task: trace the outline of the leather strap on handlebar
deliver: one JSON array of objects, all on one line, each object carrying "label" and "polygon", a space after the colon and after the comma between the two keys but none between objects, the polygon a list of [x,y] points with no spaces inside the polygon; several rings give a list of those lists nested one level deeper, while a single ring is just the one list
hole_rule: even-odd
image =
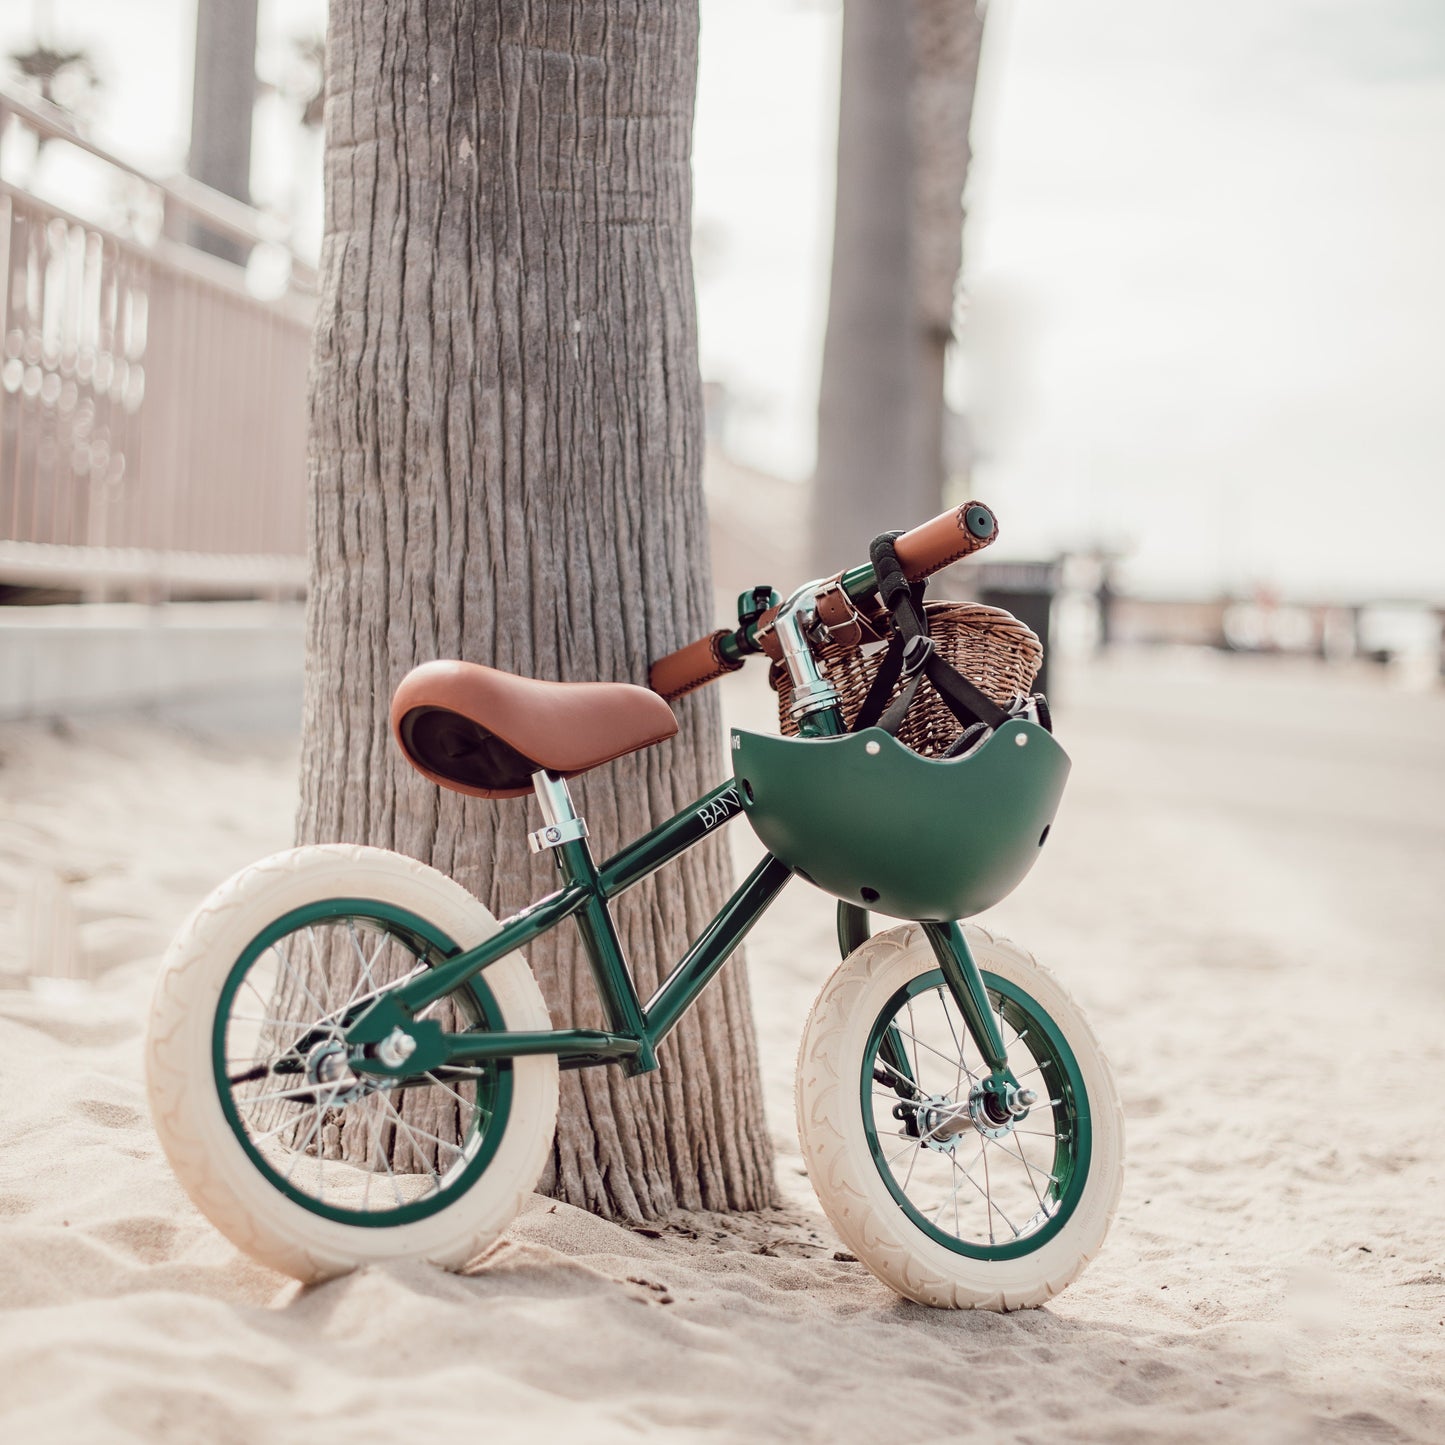
[{"label": "leather strap on handlebar", "polygon": [[853,603],[842,586],[840,577],[834,577],[817,594],[815,604],[818,617],[827,629],[830,640],[847,647],[853,647],[884,640],[867,616]]},{"label": "leather strap on handlebar", "polygon": [[[854,647],[883,640],[883,633],[879,632],[870,618],[858,608],[842,587],[840,574],[821,586],[815,597],[815,608],[819,619],[827,629],[830,639],[846,647]],[[773,663],[782,663],[782,651],[774,625],[777,609],[772,609],[761,618],[757,636],[757,644]]]}]

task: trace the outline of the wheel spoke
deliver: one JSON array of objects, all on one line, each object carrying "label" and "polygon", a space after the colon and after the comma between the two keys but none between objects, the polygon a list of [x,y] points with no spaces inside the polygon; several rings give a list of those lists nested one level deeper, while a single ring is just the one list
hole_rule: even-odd
[{"label": "wheel spoke", "polygon": [[[1013,1225],[999,1205],[994,1201],[990,1190],[985,1196],[992,1212],[997,1213],[1014,1237],[1018,1237],[1021,1231]],[[986,1138],[981,1152],[984,1166],[986,1182],[989,1176],[987,1149],[990,1142]],[[990,1230],[992,1239],[992,1227],[990,1223]]]},{"label": "wheel spoke", "polygon": [[309,1002],[322,1020],[329,1018],[329,1011],[319,1003],[301,975],[296,971],[286,953],[279,947],[279,940],[270,947],[280,960],[284,969],[306,996]]},{"label": "wheel spoke", "polygon": [[275,1018],[263,1016],[255,1017],[233,1014],[229,1020],[233,1023],[247,1023],[268,1025],[280,1028],[314,1029],[318,1024],[314,1021],[305,1021]]},{"label": "wheel spoke", "polygon": [[876,1065],[880,1065],[894,1075],[903,1083],[916,1091],[917,1085],[898,1069],[878,1054],[874,1061]]},{"label": "wheel spoke", "polygon": [[922,1101],[901,1099],[896,1093],[880,1091],[876,1089],[872,1091],[873,1096],[894,1104],[901,1104],[906,1107],[917,1110],[923,1107]]},{"label": "wheel spoke", "polygon": [[[995,1208],[992,1195],[989,1166],[987,1152],[987,1140],[985,1137],[981,1150],[985,1181],[984,1189],[986,1201],[991,1211]],[[996,1244],[991,1213],[987,1214],[990,1245]]]},{"label": "wheel spoke", "polygon": [[915,1047],[915,1067],[917,1067],[918,1056],[916,1050],[920,1047],[927,1050],[935,1055],[951,1068],[955,1067],[956,1061],[908,1031],[895,1021],[894,1025],[901,1034],[913,1040]]},{"label": "wheel spoke", "polygon": [[906,1142],[903,1149],[901,1149],[887,1160],[890,1169],[896,1160],[901,1157],[911,1149],[916,1151],[922,1147],[919,1141],[911,1136],[907,1136]]},{"label": "wheel spoke", "polygon": [[306,932],[311,954],[325,997],[325,1011],[329,1018],[336,1012],[333,1003],[331,970],[327,968],[315,939],[315,930],[313,926],[307,928]]},{"label": "wheel spoke", "polygon": [[397,1206],[402,1207],[404,1203],[399,1185],[390,1161],[388,1151],[380,1136],[379,1121],[376,1116],[377,1111],[370,1111],[365,1115],[377,1155],[380,1159],[390,1182]]},{"label": "wheel spoke", "polygon": [[949,998],[941,984],[935,991],[938,996],[945,1020],[957,1051],[957,1068],[953,1092],[957,1096],[961,1091],[963,1074],[967,1071],[971,1087],[975,1077],[965,1064],[965,1050],[959,1035],[954,1026],[952,1016],[949,1010]]},{"label": "wheel spoke", "polygon": [[267,1141],[288,1129],[295,1128],[300,1122],[300,1116],[293,1115],[280,1124],[259,1134],[253,1134],[249,1136],[253,1144],[259,1144]]},{"label": "wheel spoke", "polygon": [[[429,1140],[444,1148],[449,1150],[458,1155],[465,1155],[466,1151],[457,1145],[445,1140],[416,1124],[409,1124],[402,1120],[402,1126],[410,1136],[414,1138],[418,1136]],[[390,1105],[400,1118],[400,1112],[396,1110],[394,1105]]]},{"label": "wheel spoke", "polygon": [[[1059,1181],[1057,1176],[1050,1172],[1030,1163],[1024,1156],[1021,1150],[1011,1150],[1006,1148],[1002,1140],[994,1140],[995,1146],[1024,1165],[1029,1172],[1030,1183],[1032,1184],[1032,1174],[1040,1174],[1052,1183],[1057,1184]],[[1037,1186],[1034,1190],[1037,1194]],[[1041,1206],[1043,1201],[1039,1200]]]},{"label": "wheel spoke", "polygon": [[923,1149],[920,1147],[913,1152],[902,1186],[906,1193],[919,1157],[923,1153]]},{"label": "wheel spoke", "polygon": [[423,1166],[424,1170],[430,1174],[434,1193],[440,1193],[440,1178],[436,1170],[427,1167],[425,1156],[416,1138],[416,1134],[389,1097],[382,1095],[383,1102],[390,1110],[397,1125],[407,1136],[412,1150],[418,1160]]},{"label": "wheel spoke", "polygon": [[[315,1121],[306,1137],[299,1146],[293,1146],[293,1156],[285,1177],[289,1185],[298,1163],[319,1133],[322,1121],[322,1111],[318,1106]],[[299,1123],[299,1120],[295,1120],[291,1123]]]},{"label": "wheel spoke", "polygon": [[[296,1102],[314,1102],[325,1086],[308,1083],[290,1088],[261,1095],[251,1096],[237,1102],[240,1106],[248,1109],[260,1104],[284,1099]],[[337,1090],[333,1085],[333,1097]]]},{"label": "wheel spoke", "polygon": [[942,1201],[935,1213],[933,1222],[936,1223],[943,1210],[951,1199],[956,1203],[956,1195],[966,1180],[988,1203],[993,1204],[987,1193],[972,1176],[969,1170],[982,1159],[987,1170],[987,1162],[982,1146],[979,1152],[970,1163],[968,1169],[961,1165],[951,1153],[948,1158],[954,1169],[962,1176],[955,1185],[951,1195]]},{"label": "wheel spoke", "polygon": [[425,1071],[425,1077],[450,1095],[468,1111],[473,1111],[476,1107],[473,1103],[469,1103],[458,1091],[452,1088],[430,1071]]}]

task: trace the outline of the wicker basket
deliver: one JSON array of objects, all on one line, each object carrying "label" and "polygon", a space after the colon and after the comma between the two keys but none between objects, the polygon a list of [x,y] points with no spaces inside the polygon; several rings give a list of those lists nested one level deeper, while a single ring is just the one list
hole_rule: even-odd
[{"label": "wicker basket", "polygon": [[[1035,633],[1006,611],[974,603],[932,602],[924,604],[930,631],[939,655],[999,704],[1006,707],[1016,696],[1028,694],[1042,661],[1042,647]],[[868,693],[885,651],[877,643],[868,651],[828,643],[815,649],[815,656],[839,695],[844,721],[850,729]],[[924,756],[941,756],[959,736],[963,728],[936,691],[924,682],[898,731],[899,741]],[[796,736],[798,724],[790,715],[793,688],[785,668],[775,662],[770,671],[770,683],[777,692],[782,733]]]}]

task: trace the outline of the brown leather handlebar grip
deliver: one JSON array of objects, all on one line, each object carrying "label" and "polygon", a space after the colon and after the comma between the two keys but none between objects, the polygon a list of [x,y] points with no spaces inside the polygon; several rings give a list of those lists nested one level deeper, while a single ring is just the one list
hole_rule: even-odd
[{"label": "brown leather handlebar grip", "polygon": [[727,673],[738,670],[743,665],[742,660],[730,661],[720,653],[719,642],[730,635],[728,629],[720,629],[652,662],[649,675],[649,687],[671,703],[690,692],[714,681]]},{"label": "brown leather handlebar grip", "polygon": [[894,543],[896,556],[909,581],[917,581],[989,545],[998,537],[998,526],[995,516],[987,506],[972,500],[899,536]]}]

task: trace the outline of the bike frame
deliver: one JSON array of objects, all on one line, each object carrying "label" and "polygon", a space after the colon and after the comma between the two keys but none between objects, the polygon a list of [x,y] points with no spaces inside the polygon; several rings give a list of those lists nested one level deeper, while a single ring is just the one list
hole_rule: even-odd
[{"label": "bike frame", "polygon": [[[422,1026],[414,1015],[481,974],[487,967],[571,918],[576,920],[608,1022],[607,1030],[572,1029],[474,1034],[431,1033],[422,1047],[445,1052],[437,1063],[458,1064],[535,1054],[557,1054],[563,1068],[616,1061],[632,1075],[657,1069],[656,1047],[673,1029],[793,875],[790,868],[769,854],[756,866],[647,1002],[640,999],[609,909],[610,901],[721,829],[743,811],[736,783],[729,779],[598,867],[584,836],[561,843],[553,849],[564,886],[508,919],[488,940],[449,959],[380,998],[346,1033],[351,1045],[376,1045],[397,1026],[416,1035]],[[420,1063],[409,1059],[394,1070],[380,1070],[368,1059],[367,1068],[379,1072],[415,1073]]]},{"label": "bike frame", "polygon": [[[631,1075],[657,1069],[657,1047],[674,1028],[794,874],[771,853],[764,856],[645,1004],[639,996],[609,907],[610,901],[725,826],[743,812],[735,781],[728,780],[597,867],[584,834],[554,847],[564,886],[508,919],[489,939],[444,961],[377,999],[347,1030],[347,1044],[367,1052],[363,1067],[370,1073],[409,1075],[427,1068],[472,1064],[536,1054],[555,1054],[563,1068],[617,1062]],[[417,1014],[483,973],[486,968],[570,918],[576,920],[608,1023],[607,1030],[578,1029],[452,1034]],[[975,1043],[1001,1083],[1010,1082],[1005,1048],[976,965],[958,923],[922,924]],[[869,937],[867,912],[845,902],[838,904],[839,949],[845,955]],[[375,1047],[399,1028],[416,1051],[388,1064],[375,1056]],[[889,1038],[887,1052],[901,1072],[910,1077],[901,1041]]]},{"label": "bike frame", "polygon": [[[792,877],[792,869],[769,852],[750,873],[645,1004],[639,996],[608,905],[615,898],[731,822],[744,810],[736,782],[730,779],[598,866],[562,779],[540,772],[533,780],[547,823],[542,846],[553,851],[563,886],[504,922],[489,939],[444,961],[377,999],[346,1029],[355,1064],[368,1072],[404,1076],[428,1069],[540,1054],[555,1054],[563,1068],[617,1062],[631,1075],[657,1069],[656,1051]],[[453,1034],[417,1014],[483,973],[486,968],[570,918],[576,920],[602,1004],[608,1028]],[[1008,1069],[1006,1050],[979,971],[957,922],[922,922],[945,981],[991,1073],[984,1087],[1010,1095],[1017,1082]],[[869,937],[869,919],[864,910],[845,901],[838,903],[838,938],[844,957]],[[803,735],[826,736],[844,730],[838,707],[824,705],[802,720]],[[845,573],[842,582],[852,596],[877,585],[872,566]],[[891,1029],[883,1053],[910,1080],[901,1041]],[[803,588],[778,617],[780,633],[811,600]],[[797,631],[797,646],[807,652],[807,643]],[[377,1048],[389,1039],[393,1049]]]}]

